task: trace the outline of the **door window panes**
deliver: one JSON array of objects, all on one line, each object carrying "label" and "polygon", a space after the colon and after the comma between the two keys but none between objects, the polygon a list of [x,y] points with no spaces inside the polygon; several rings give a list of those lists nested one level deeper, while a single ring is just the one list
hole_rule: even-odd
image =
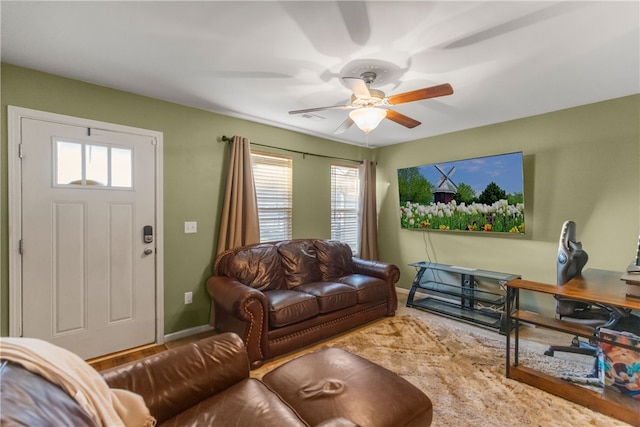
[{"label": "door window panes", "polygon": [[107,186],[109,182],[109,171],[108,166],[109,162],[108,153],[109,147],[93,145],[85,145],[86,185],[92,185]]},{"label": "door window panes", "polygon": [[63,186],[84,187],[88,186],[104,188],[133,188],[133,154],[132,149],[106,145],[88,144],[78,142],[56,141],[54,145],[56,151],[54,168],[55,186]]},{"label": "door window panes", "polygon": [[130,149],[116,148],[111,148],[111,185],[115,187],[132,187],[132,153]]},{"label": "door window panes", "polygon": [[82,144],[58,141],[57,144],[56,167],[57,165],[56,182],[57,185],[70,184],[77,182],[81,183],[83,174],[82,171]]}]

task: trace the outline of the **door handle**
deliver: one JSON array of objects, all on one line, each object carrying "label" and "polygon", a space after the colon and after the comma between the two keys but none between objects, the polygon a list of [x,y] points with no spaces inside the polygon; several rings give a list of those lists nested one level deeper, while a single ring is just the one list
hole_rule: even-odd
[{"label": "door handle", "polygon": [[153,249],[149,248],[145,248],[144,253],[146,255],[151,255],[153,253]]}]

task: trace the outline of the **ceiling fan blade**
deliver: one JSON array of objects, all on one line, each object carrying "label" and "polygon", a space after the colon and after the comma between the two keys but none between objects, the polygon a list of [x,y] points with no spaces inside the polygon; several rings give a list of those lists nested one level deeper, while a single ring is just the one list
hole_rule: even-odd
[{"label": "ceiling fan blade", "polygon": [[348,130],[354,123],[354,122],[350,117],[346,117],[348,118],[334,131],[334,134],[341,134]]},{"label": "ceiling fan blade", "polygon": [[386,118],[408,128],[414,128],[422,123],[398,112],[393,110],[387,109],[387,113]]},{"label": "ceiling fan blade", "polygon": [[453,87],[448,83],[421,89],[390,96],[388,98],[389,105],[396,105],[415,101],[444,96],[453,94]]},{"label": "ceiling fan blade", "polygon": [[342,77],[342,79],[349,88],[354,94],[358,98],[363,98],[367,99],[371,97],[369,89],[363,79],[358,77]]},{"label": "ceiling fan blade", "polygon": [[353,108],[349,105],[337,105],[339,106],[334,106],[320,107],[305,109],[289,111],[289,114],[298,114],[307,113],[325,110],[334,109],[344,109]]},{"label": "ceiling fan blade", "polygon": [[366,2],[344,1],[338,1],[336,3],[339,9],[348,32],[352,41],[359,46],[364,46],[368,40],[371,32],[369,22]]}]

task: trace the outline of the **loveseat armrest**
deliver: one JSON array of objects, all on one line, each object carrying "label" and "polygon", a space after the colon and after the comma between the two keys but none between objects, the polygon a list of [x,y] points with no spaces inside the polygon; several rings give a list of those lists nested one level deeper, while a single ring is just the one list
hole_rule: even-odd
[{"label": "loveseat armrest", "polygon": [[249,361],[245,347],[238,334],[226,333],[206,338],[193,343],[180,346],[143,359],[100,372],[110,387],[129,390],[142,396],[151,413],[157,420],[159,424],[167,420],[215,394],[220,392],[249,377]]},{"label": "loveseat armrest", "polygon": [[251,321],[254,316],[254,314],[247,310],[252,300],[257,301],[262,307],[266,314],[268,305],[266,298],[261,291],[248,286],[231,277],[219,275],[209,278],[206,285],[208,293],[215,304],[217,309],[221,309],[239,320],[246,321]]},{"label": "loveseat armrest", "polygon": [[400,270],[396,265],[378,261],[365,260],[357,257],[352,257],[352,264],[354,273],[375,277],[384,280],[393,285],[393,284],[397,283],[400,277]]},{"label": "loveseat armrest", "polygon": [[207,289],[212,299],[210,324],[221,332],[233,332],[239,335],[245,344],[251,365],[253,369],[260,366],[264,358],[264,348],[267,337],[268,323],[268,303],[266,297],[260,290],[252,288],[228,276],[218,275],[210,278],[207,282]]}]

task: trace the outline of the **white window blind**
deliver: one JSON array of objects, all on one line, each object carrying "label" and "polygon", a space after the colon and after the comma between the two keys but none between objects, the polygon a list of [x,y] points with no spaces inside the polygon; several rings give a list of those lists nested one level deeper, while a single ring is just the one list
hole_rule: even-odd
[{"label": "white window blind", "polygon": [[349,244],[355,254],[358,250],[358,219],[359,197],[359,175],[357,167],[352,167],[332,165],[331,168],[331,238]]},{"label": "white window blind", "polygon": [[257,197],[261,242],[291,239],[292,233],[292,158],[253,152],[251,154],[253,171]]}]

